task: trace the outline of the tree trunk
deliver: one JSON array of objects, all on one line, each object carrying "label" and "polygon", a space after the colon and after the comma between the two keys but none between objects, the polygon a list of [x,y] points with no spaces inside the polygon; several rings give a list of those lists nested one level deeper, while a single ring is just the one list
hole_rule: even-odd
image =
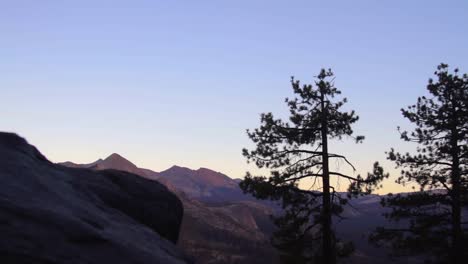
[{"label": "tree trunk", "polygon": [[327,133],[328,135],[327,113],[325,103],[325,99],[323,89],[321,92],[321,128],[322,150],[322,160],[323,164],[322,168],[323,194],[323,216],[323,235],[323,263],[328,264],[335,264],[336,260],[333,248],[332,233],[332,219],[330,190],[329,173],[328,146]]},{"label": "tree trunk", "polygon": [[452,174],[451,172],[452,190],[451,196],[452,204],[452,258],[452,263],[457,264],[461,264],[462,262],[461,256],[463,251],[462,244],[461,211],[461,195],[459,158],[458,139],[458,133],[455,127],[452,131],[451,139],[452,159]]},{"label": "tree trunk", "polygon": [[459,139],[457,107],[457,97],[453,94],[451,97],[452,108],[451,123],[450,147],[452,159],[451,177],[452,189],[450,194],[452,205],[452,238],[451,259],[452,264],[462,264],[462,255],[463,251],[462,244],[461,212],[461,181],[459,149],[458,143]]}]

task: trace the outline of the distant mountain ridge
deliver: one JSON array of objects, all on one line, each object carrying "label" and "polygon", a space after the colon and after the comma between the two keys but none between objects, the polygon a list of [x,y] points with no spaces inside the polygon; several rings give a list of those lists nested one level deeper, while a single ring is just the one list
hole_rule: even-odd
[{"label": "distant mountain ridge", "polygon": [[152,170],[139,168],[134,164],[128,160],[117,153],[114,153],[104,159],[99,159],[94,162],[87,164],[79,164],[68,161],[59,164],[70,167],[79,168],[86,168],[99,170],[110,169],[114,169],[128,172],[136,174],[150,179],[154,179],[158,177],[159,173],[152,171]]},{"label": "distant mountain ridge", "polygon": [[185,167],[175,166],[161,172],[156,172],[138,167],[120,155],[115,153],[107,157],[88,164],[78,164],[71,162],[65,162],[60,165],[77,168],[85,168],[95,170],[101,170],[112,169],[130,172],[161,183],[176,194],[183,203],[184,213],[179,241],[178,245],[186,252],[195,258],[197,263],[203,264],[208,263],[218,264],[225,263],[245,263],[249,264],[260,263],[275,263],[275,252],[269,243],[269,235],[273,229],[273,225],[270,220],[270,216],[274,213],[271,207],[264,205],[262,201],[258,201],[249,195],[243,194],[238,185],[239,179],[235,180],[221,173],[205,168],[194,170]]},{"label": "distant mountain ridge", "polygon": [[[241,180],[231,178],[221,173],[205,168],[194,170],[185,167],[175,166],[160,172],[139,168],[129,161],[118,154],[113,154],[105,159],[101,159],[89,164],[77,164],[70,162],[61,163],[66,166],[86,168],[98,170],[114,169],[132,172],[143,177],[158,181],[176,194],[184,205],[184,216],[182,224],[179,246],[196,259],[196,263],[228,264],[241,263],[253,264],[272,263],[278,263],[277,253],[268,242],[274,229],[270,216],[279,213],[278,208],[273,202],[257,200],[251,196],[243,193],[238,185]],[[378,263],[385,264],[393,263],[391,259],[387,259],[385,250],[376,248],[369,244],[367,237],[370,229],[387,224],[382,214],[385,210],[380,204],[380,195],[370,195],[351,200],[344,212],[345,222],[337,219],[335,225],[338,235],[345,240],[354,242],[357,247],[355,253],[345,261],[350,264],[359,263]]]},{"label": "distant mountain ridge", "polygon": [[114,153],[104,159],[99,159],[94,162],[87,164],[79,164],[68,161],[59,164],[66,166],[77,168],[86,168],[98,170],[113,169],[124,171],[136,174],[149,179],[156,180],[181,192],[190,198],[194,198],[203,202],[216,203],[235,202],[247,200],[254,200],[251,196],[243,194],[238,185],[240,179],[233,179],[219,172],[206,168],[200,168],[195,170],[175,165],[164,171],[158,172],[148,169],[140,168],[128,160],[117,153]]}]

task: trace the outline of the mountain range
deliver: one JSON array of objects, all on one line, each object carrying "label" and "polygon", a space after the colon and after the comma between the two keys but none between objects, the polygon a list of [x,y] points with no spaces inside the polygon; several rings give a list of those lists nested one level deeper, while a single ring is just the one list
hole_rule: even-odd
[{"label": "mountain range", "polygon": [[[257,263],[278,263],[277,253],[269,242],[274,227],[271,221],[271,216],[280,213],[280,207],[273,202],[257,200],[251,196],[243,193],[238,185],[241,179],[233,179],[221,173],[205,168],[194,170],[187,168],[175,166],[160,172],[139,168],[131,162],[120,155],[114,153],[108,157],[88,164],[77,164],[68,161],[60,164],[70,167],[98,170],[114,169],[133,173],[145,178],[158,181],[176,194],[183,203],[184,214],[178,246],[188,254],[194,258],[196,263],[210,264]],[[395,263],[392,259],[388,258],[385,250],[372,246],[367,239],[370,231],[387,223],[382,214],[386,211],[380,204],[381,197],[377,195],[370,195],[351,200],[350,205],[346,207],[343,215],[346,220],[336,219],[335,224],[338,235],[345,240],[354,242],[356,248],[355,253],[343,263]],[[415,263],[415,260],[409,260],[405,263]]]},{"label": "mountain range", "polygon": [[59,164],[74,168],[84,168],[94,170],[106,170],[110,169],[124,171],[136,174],[142,177],[160,182],[176,194],[183,203],[184,213],[178,245],[198,263],[275,263],[276,259],[275,252],[269,243],[269,237],[274,228],[270,220],[270,216],[275,213],[275,208],[268,202],[258,201],[249,195],[244,194],[238,186],[239,179],[235,180],[221,173],[205,168],[194,170],[185,167],[173,166],[166,170],[158,172],[138,167],[120,155],[115,153],[107,157],[88,164],[78,164],[68,161]]}]

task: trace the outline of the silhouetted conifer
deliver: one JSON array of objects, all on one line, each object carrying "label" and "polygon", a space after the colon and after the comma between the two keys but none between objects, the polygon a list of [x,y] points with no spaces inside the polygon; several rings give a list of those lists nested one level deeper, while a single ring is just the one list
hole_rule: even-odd
[{"label": "silhouetted conifer", "polygon": [[389,219],[400,223],[405,228],[379,228],[370,239],[379,244],[391,244],[395,255],[429,255],[428,262],[461,264],[467,263],[468,255],[466,212],[464,221],[462,221],[462,209],[467,206],[468,170],[468,78],[466,74],[460,76],[457,69],[449,73],[447,64],[440,64],[435,73],[437,81],[430,79],[427,88],[430,95],[419,97],[417,103],[401,110],[404,117],[416,126],[412,132],[402,131],[401,138],[406,141],[418,143],[416,154],[407,153],[403,154],[396,152],[393,148],[388,154],[388,158],[396,163],[397,167],[402,169],[397,182],[401,184],[416,184],[421,191],[415,193],[392,195],[382,200],[382,204],[393,210],[385,216]]},{"label": "silhouetted conifer", "polygon": [[[329,170],[329,159],[340,159],[355,169],[345,156],[328,152],[328,139],[341,139],[346,136],[351,137],[357,142],[362,142],[364,136],[353,136],[352,124],[359,120],[354,111],[347,112],[340,110],[346,102],[346,98],[339,100],[335,98],[342,93],[334,86],[333,71],[322,69],[316,78],[315,85],[302,85],[292,77],[291,84],[296,98],[286,100],[290,113],[289,122],[274,118],[272,113],[262,113],[260,127],[252,131],[247,130],[248,135],[257,147],[253,150],[243,149],[243,154],[249,162],[254,162],[257,167],[270,169],[270,177],[247,175],[240,185],[242,189],[260,199],[280,200],[285,210],[284,215],[273,219],[278,228],[272,239],[273,244],[280,250],[282,260],[286,263],[336,263],[336,257],[349,254],[352,250],[351,244],[340,242],[335,236],[332,226],[332,215],[339,216],[347,202],[346,197],[340,196],[330,184],[330,178],[341,178],[351,181],[350,193],[357,194],[370,191],[384,175],[377,163],[375,167],[376,174],[370,174],[365,180],[358,175],[352,176]],[[311,185],[309,189],[298,188],[299,181],[309,178]]]}]

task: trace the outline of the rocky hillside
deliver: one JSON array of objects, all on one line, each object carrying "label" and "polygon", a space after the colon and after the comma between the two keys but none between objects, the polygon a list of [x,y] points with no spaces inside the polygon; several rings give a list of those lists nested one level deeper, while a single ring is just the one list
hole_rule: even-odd
[{"label": "rocky hillside", "polygon": [[216,172],[209,169],[203,168],[196,170],[177,166],[173,166],[167,170],[160,172],[157,180],[163,183],[167,183],[176,187],[179,191],[184,193],[189,197],[193,198],[200,201],[214,203],[222,203],[227,202],[240,201],[248,199],[239,188],[238,183],[222,173]]},{"label": "rocky hillside", "polygon": [[256,264],[257,263],[275,263],[275,252],[268,243],[269,239],[265,227],[272,225],[269,221],[268,214],[271,210],[264,213],[248,205],[237,204],[214,206],[209,206],[201,202],[192,199],[182,198],[185,212],[180,235],[179,246],[187,253],[195,258],[197,263],[203,264],[240,263]]},{"label": "rocky hillside", "polygon": [[38,150],[16,135],[7,133],[0,133],[0,231],[2,238],[0,242],[0,263],[45,263],[49,264],[72,263],[148,263],[175,264],[190,263],[187,257],[174,244],[178,238],[183,212],[181,201],[165,187],[157,182],[148,180],[127,172],[111,170],[96,171],[88,169],[69,168],[49,162]]},{"label": "rocky hillside", "polygon": [[184,207],[184,216],[178,245],[187,253],[195,258],[196,263],[204,264],[265,263],[275,263],[275,252],[269,244],[269,235],[273,228],[269,216],[274,213],[272,208],[243,193],[238,187],[238,183],[225,175],[205,168],[201,168],[197,170],[176,166],[161,172],[156,172],[145,169],[139,168],[118,154],[113,154],[108,157],[89,164],[77,164],[70,162],[61,163],[67,166],[87,168],[98,170],[111,168],[126,171],[131,171],[143,177],[157,180],[165,185],[181,199]]},{"label": "rocky hillside", "polygon": [[[221,179],[208,181],[199,172],[206,169],[193,170],[178,167],[178,169],[186,173],[173,177],[163,172],[159,173],[164,177],[156,179],[167,186],[183,201],[185,215],[183,220],[179,244],[187,253],[196,259],[196,263],[205,264],[230,264],[245,263],[249,264],[276,263],[276,254],[269,242],[269,236],[273,229],[273,225],[270,219],[270,215],[274,214],[274,209],[257,201],[251,201],[252,197],[242,194],[237,184],[233,186],[230,178],[226,181],[227,176],[213,171],[205,172]],[[190,188],[184,188],[186,183],[191,183]],[[216,182],[223,183],[216,186]],[[185,174],[185,179],[180,176]]]}]

